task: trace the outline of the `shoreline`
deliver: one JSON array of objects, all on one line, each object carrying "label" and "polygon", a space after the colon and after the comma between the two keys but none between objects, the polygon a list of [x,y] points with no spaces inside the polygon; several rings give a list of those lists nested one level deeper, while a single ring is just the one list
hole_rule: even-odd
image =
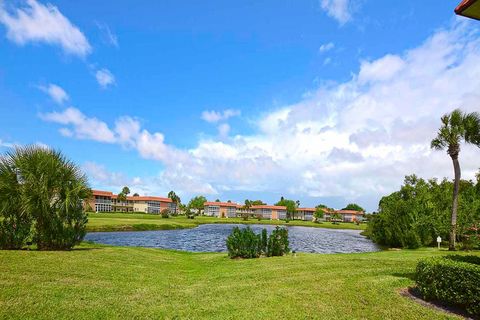
[{"label": "shoreline", "polygon": [[221,218],[201,216],[192,219],[188,219],[184,216],[179,216],[167,218],[161,218],[161,216],[135,213],[88,213],[89,221],[86,228],[86,232],[110,232],[133,231],[153,231],[183,229],[191,229],[203,224],[239,224],[248,225],[252,224],[280,226],[296,226],[340,230],[354,230],[365,231],[367,224],[362,224],[358,226],[352,223],[346,223],[334,224],[329,222],[317,223],[301,220],[292,220],[288,222],[275,220],[261,220],[253,219],[245,221],[240,218]]}]

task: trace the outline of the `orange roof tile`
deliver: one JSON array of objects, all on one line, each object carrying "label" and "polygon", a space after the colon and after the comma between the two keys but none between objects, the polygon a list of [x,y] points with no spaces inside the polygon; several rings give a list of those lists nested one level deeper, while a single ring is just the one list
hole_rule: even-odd
[{"label": "orange roof tile", "polygon": [[108,191],[94,190],[92,190],[92,194],[95,196],[113,196],[113,193]]},{"label": "orange roof tile", "polygon": [[336,210],[335,213],[344,214],[362,215],[365,213],[363,211],[349,210]]},{"label": "orange roof tile", "polygon": [[215,206],[232,207],[236,207],[240,206],[236,203],[222,202],[206,202],[205,201],[204,206]]},{"label": "orange roof tile", "polygon": [[252,208],[250,209],[263,209],[280,210],[286,210],[286,207],[284,206],[265,205],[255,205],[250,207]]}]

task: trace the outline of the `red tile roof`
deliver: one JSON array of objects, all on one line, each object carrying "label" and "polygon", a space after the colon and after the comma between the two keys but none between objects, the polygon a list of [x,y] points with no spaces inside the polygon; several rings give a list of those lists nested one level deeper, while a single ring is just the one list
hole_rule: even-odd
[{"label": "red tile roof", "polygon": [[456,14],[475,19],[480,20],[480,1],[476,0],[463,0],[454,10]]},{"label": "red tile roof", "polygon": [[92,194],[95,196],[111,196],[109,197],[113,196],[113,193],[112,192],[97,190],[92,190]]},{"label": "red tile roof", "polygon": [[297,208],[296,211],[302,211],[311,212],[315,212],[316,210],[316,208]]},{"label": "red tile roof", "polygon": [[[148,196],[126,196],[127,200],[148,201],[149,201],[172,202],[173,201],[169,198],[162,197]],[[113,192],[97,190],[92,190],[92,194],[95,196],[103,196],[110,197],[113,199],[117,199],[118,195],[111,193]]]},{"label": "red tile roof", "polygon": [[363,211],[349,210],[336,210],[335,213],[344,214],[362,215],[365,213]]},{"label": "red tile roof", "polygon": [[281,210],[286,210],[286,208],[285,206],[281,206],[265,205],[255,205],[250,207],[252,208],[250,209],[264,209]]},{"label": "red tile roof", "polygon": [[204,206],[215,206],[232,207],[236,207],[240,206],[236,203],[222,202],[206,202],[205,201]]}]

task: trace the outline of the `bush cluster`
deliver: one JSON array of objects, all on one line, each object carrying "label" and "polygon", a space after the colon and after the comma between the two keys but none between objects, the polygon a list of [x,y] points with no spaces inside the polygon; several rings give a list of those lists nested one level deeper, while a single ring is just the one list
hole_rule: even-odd
[{"label": "bush cluster", "polygon": [[[406,177],[404,183],[400,190],[382,198],[379,204],[379,212],[370,218],[367,229],[367,234],[373,241],[382,245],[393,247],[416,248],[423,246],[436,245],[436,239],[438,235],[443,239],[449,239],[452,202],[451,197],[454,183],[445,179],[439,182],[435,179],[425,180],[412,175]],[[460,180],[459,203],[457,221],[457,242],[469,242],[470,247],[476,248],[475,239],[468,235],[469,231],[476,222],[480,221],[480,181],[470,181]]]},{"label": "bush cluster", "polygon": [[37,147],[18,148],[0,157],[0,249],[20,249],[28,243],[32,242],[41,250],[59,250],[70,249],[75,245],[81,242],[85,234],[85,229],[87,222],[87,217],[82,204],[91,194],[86,177],[80,172],[79,168],[58,152],[49,149]]},{"label": "bush cluster", "polygon": [[474,316],[480,316],[480,257],[474,256],[463,256],[456,255],[437,258],[430,258],[422,260],[417,264],[416,273],[416,283],[420,291],[425,299],[436,300],[463,308],[470,314]]},{"label": "bush cluster", "polygon": [[261,234],[257,234],[249,227],[243,228],[235,227],[227,238],[226,243],[229,257],[234,258],[257,258],[262,255],[270,257],[271,256],[281,256],[290,252],[288,236],[288,230],[284,228],[280,228],[277,226],[268,237],[267,229],[262,230]]},{"label": "bush cluster", "polygon": [[160,213],[162,218],[169,218],[171,213],[169,209],[163,209]]}]

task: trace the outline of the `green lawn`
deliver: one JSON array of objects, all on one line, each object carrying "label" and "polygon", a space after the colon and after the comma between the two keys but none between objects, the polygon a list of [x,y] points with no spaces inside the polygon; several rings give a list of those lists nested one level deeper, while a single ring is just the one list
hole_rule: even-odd
[{"label": "green lawn", "polygon": [[200,224],[215,223],[239,223],[258,224],[281,225],[290,225],[338,229],[352,229],[363,230],[366,228],[366,224],[357,225],[353,223],[347,223],[333,224],[330,222],[326,222],[319,224],[308,221],[295,220],[291,221],[287,224],[285,221],[248,219],[248,221],[244,221],[240,218],[220,218],[200,216],[193,219],[188,219],[184,216],[171,217],[166,219],[158,215],[147,214],[105,213],[89,213],[89,222],[87,226],[87,231],[111,231],[134,230],[160,230],[184,228],[193,228]]},{"label": "green lawn", "polygon": [[292,256],[246,260],[231,260],[223,253],[191,253],[142,248],[113,247],[89,244],[84,244],[77,249],[69,252],[0,251],[0,319],[26,319],[30,318],[55,319],[115,318],[222,319],[449,319],[453,317],[420,305],[400,295],[398,290],[414,284],[412,278],[416,263],[422,257],[448,253],[431,249],[394,251],[358,254],[300,254],[296,257]]}]

